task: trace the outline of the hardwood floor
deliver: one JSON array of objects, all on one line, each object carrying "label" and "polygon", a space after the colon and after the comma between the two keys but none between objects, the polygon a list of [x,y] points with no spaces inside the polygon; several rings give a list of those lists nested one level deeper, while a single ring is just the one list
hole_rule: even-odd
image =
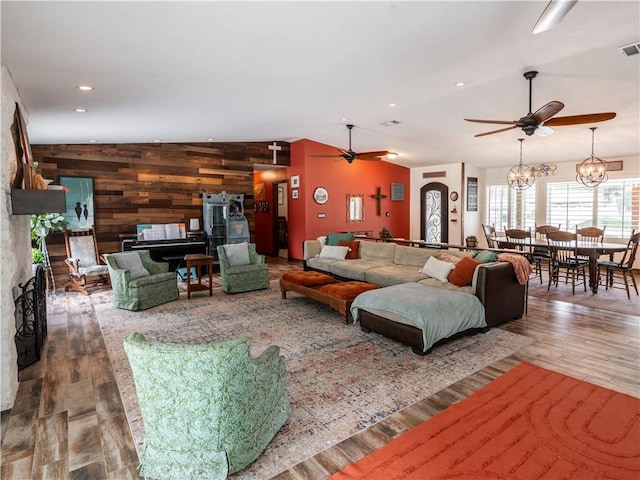
[{"label": "hardwood floor", "polygon": [[[138,460],[102,336],[92,303],[105,300],[98,292],[88,297],[75,293],[59,292],[57,300],[49,303],[49,332],[42,360],[21,372],[19,390],[13,410],[1,413],[2,458],[1,479],[28,479],[136,479]],[[292,479],[309,480],[324,479],[485,385],[523,360],[640,398],[640,317],[531,297],[527,316],[499,327],[535,339],[534,343],[515,354],[491,365],[394,415],[274,477],[279,480]],[[272,278],[278,278],[284,269],[300,268],[300,262],[289,263],[282,259],[269,259]]]}]

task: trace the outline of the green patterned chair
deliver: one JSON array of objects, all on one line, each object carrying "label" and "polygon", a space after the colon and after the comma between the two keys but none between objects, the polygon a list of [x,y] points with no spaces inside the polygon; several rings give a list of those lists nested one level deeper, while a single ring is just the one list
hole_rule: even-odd
[{"label": "green patterned chair", "polygon": [[130,363],[144,425],[144,442],[140,474],[145,477],[167,479],[224,479],[230,474],[241,470],[253,462],[265,449],[279,429],[286,423],[290,409],[286,385],[285,364],[277,346],[270,346],[256,359],[249,356],[249,338],[241,338],[223,342],[197,345],[173,344],[148,341],[141,333],[132,333],[124,340],[124,348]]},{"label": "green patterned chair", "polygon": [[113,292],[112,303],[118,308],[133,310],[142,310],[175,300],[179,298],[177,279],[175,272],[169,272],[169,263],[152,261],[149,250],[138,250],[129,252],[123,252],[104,255],[106,259]]},{"label": "green patterned chair", "polygon": [[221,279],[222,290],[227,293],[237,293],[269,288],[269,276],[268,267],[265,261],[265,257],[256,253],[256,248],[254,243],[244,243],[221,245],[217,246]]}]

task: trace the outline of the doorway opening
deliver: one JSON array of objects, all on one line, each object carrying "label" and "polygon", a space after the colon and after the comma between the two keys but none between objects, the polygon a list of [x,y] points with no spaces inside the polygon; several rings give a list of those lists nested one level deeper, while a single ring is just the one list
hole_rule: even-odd
[{"label": "doorway opening", "polygon": [[275,207],[274,223],[273,227],[274,237],[273,245],[278,257],[288,259],[288,238],[289,234],[288,225],[288,181],[284,180],[272,183],[273,203]]}]

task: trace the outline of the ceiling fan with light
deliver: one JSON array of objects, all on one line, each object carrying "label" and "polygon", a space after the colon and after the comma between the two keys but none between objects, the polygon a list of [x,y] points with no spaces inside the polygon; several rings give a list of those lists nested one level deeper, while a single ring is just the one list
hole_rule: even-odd
[{"label": "ceiling fan with light", "polygon": [[378,151],[362,152],[358,153],[352,150],[351,141],[351,132],[354,126],[353,124],[347,124],[346,126],[349,131],[349,146],[348,150],[337,148],[340,153],[331,155],[314,154],[308,155],[314,157],[334,157],[343,158],[350,164],[355,160],[365,160],[376,161],[380,160],[384,157],[395,158],[396,153],[384,150],[385,151]]},{"label": "ceiling fan with light", "polygon": [[552,118],[564,108],[564,103],[557,101],[553,101],[549,102],[540,108],[534,113],[532,113],[532,81],[537,75],[538,71],[529,71],[524,73],[524,77],[529,81],[529,113],[518,120],[510,121],[475,119],[463,119],[469,122],[510,125],[507,127],[474,135],[478,137],[503,132],[519,127],[529,136],[534,133],[542,135],[547,135],[554,132],[550,127],[573,125],[600,122],[615,118],[616,113],[612,112],[596,113]]}]

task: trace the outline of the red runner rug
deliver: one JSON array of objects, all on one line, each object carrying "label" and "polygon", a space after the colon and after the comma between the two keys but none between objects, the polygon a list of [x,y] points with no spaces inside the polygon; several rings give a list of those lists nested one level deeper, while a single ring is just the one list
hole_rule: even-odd
[{"label": "red runner rug", "polygon": [[543,479],[547,480],[566,479],[640,479],[640,399],[619,393],[529,364],[524,362],[459,403],[452,406],[333,476],[330,480],[455,479]]}]

